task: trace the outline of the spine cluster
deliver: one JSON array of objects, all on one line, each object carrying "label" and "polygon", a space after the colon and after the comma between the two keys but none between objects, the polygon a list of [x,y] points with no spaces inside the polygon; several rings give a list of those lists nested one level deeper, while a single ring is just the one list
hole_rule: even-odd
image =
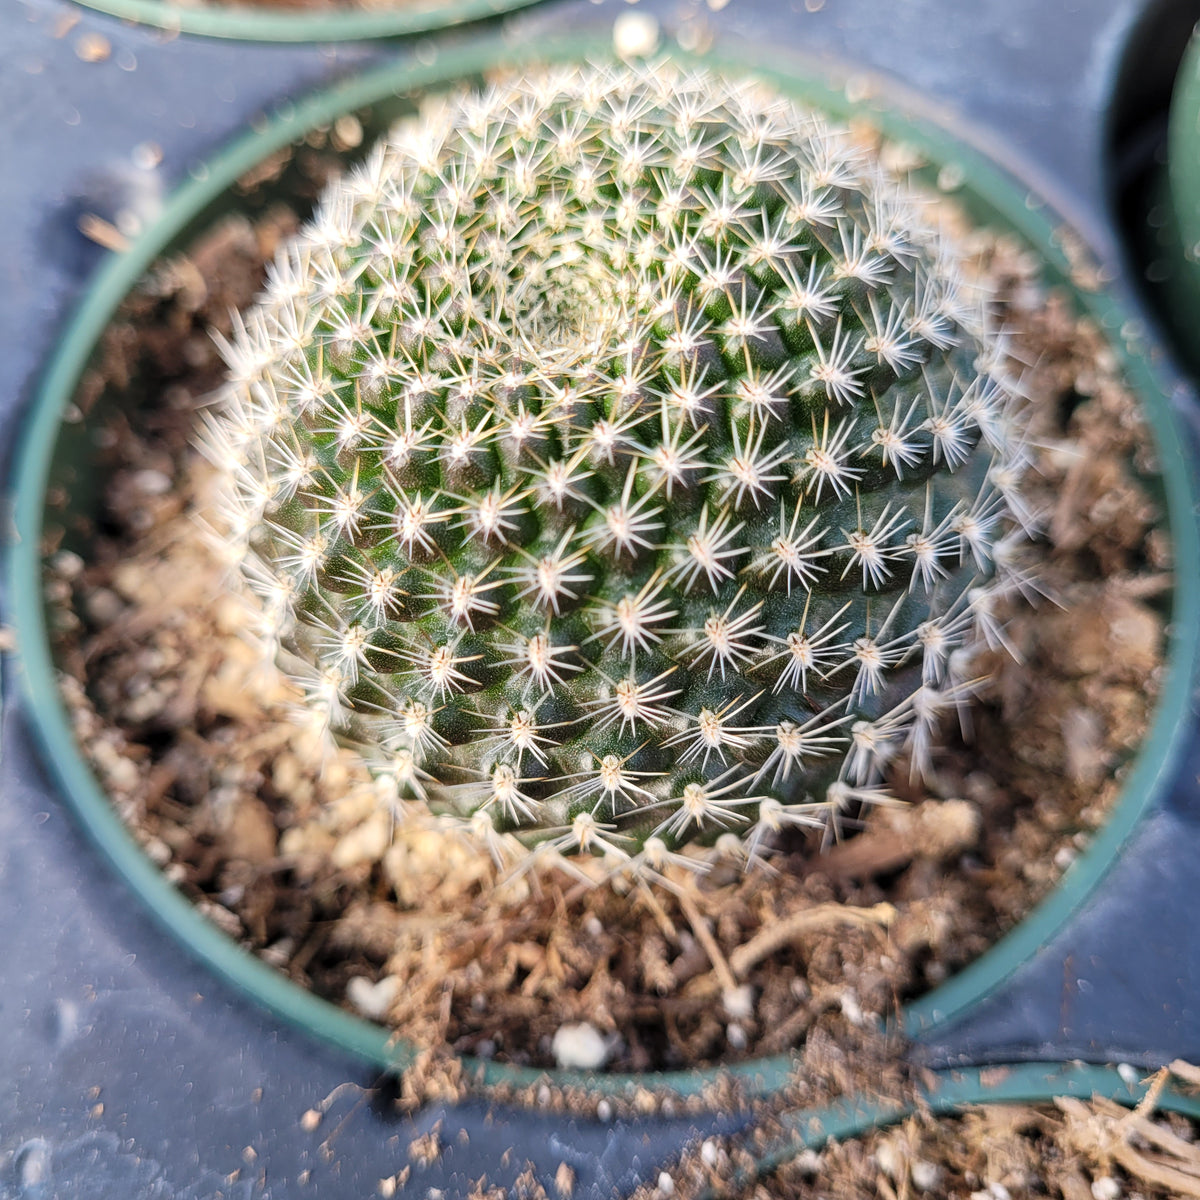
[{"label": "spine cluster", "polygon": [[994,602],[1014,582],[1025,453],[995,346],[948,250],[907,197],[847,135],[759,87],[662,66],[553,68],[443,101],[400,126],[325,197],[314,219],[274,265],[265,294],[226,347],[231,379],[204,441],[226,480],[220,522],[258,600],[258,635],[304,690],[311,719],[360,750],[398,788],[488,839],[501,832],[561,854],[599,852],[618,865],[661,866],[684,842],[732,833],[752,858],[786,825],[821,825],[887,796],[880,782],[896,755],[927,771],[942,714],[970,691],[969,650],[1002,637]]}]

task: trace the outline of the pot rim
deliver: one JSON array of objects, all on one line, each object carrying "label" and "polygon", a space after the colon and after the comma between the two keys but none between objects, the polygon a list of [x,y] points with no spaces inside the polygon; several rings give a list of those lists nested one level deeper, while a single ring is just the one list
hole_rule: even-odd
[{"label": "pot rim", "polygon": [[82,7],[112,17],[177,34],[246,41],[285,43],[318,43],[376,40],[431,32],[469,23],[486,21],[537,4],[541,0],[430,0],[420,5],[398,0],[391,7],[380,9],[348,9],[314,13],[301,9],[274,8],[244,0],[182,4],[164,0],[75,0]]},{"label": "pot rim", "polygon": [[1194,335],[1196,321],[1200,314],[1200,32],[1194,32],[1187,43],[1175,77],[1168,111],[1166,164],[1156,167],[1149,193],[1146,230],[1151,233],[1151,261],[1146,263],[1142,284],[1149,287],[1156,309],[1173,336],[1176,350],[1194,377],[1200,374],[1200,345]]},{"label": "pot rim", "polygon": [[1200,29],[1190,39],[1185,49],[1176,77],[1169,110],[1167,172],[1171,202],[1181,244],[1178,248],[1189,270],[1195,272],[1200,271],[1197,252],[1200,247]]},{"label": "pot rim", "polygon": [[[44,499],[60,424],[95,345],[118,305],[152,263],[247,170],[312,127],[397,94],[448,85],[495,67],[612,56],[593,37],[573,38],[514,54],[492,36],[476,36],[441,53],[432,64],[389,63],[280,108],[261,128],[247,131],[197,169],[168,199],[158,219],[129,249],[106,260],[86,292],[42,377],[20,436],[12,490],[16,535],[7,552],[8,592],[30,722],[51,773],[91,837],[163,926],[236,990],[324,1041],[378,1066],[402,1071],[413,1062],[417,1050],[398,1035],[305,991],[216,928],[160,872],[126,829],[79,752],[58,689],[43,612],[41,543]],[[1133,761],[1108,820],[1050,894],[1021,923],[950,980],[908,1006],[896,1019],[908,1036],[949,1022],[993,991],[1050,940],[1093,892],[1166,782],[1182,748],[1200,629],[1200,550],[1193,490],[1180,427],[1148,358],[1155,346],[1113,296],[1081,288],[1078,251],[1057,215],[1015,178],[951,131],[925,113],[888,105],[896,93],[883,84],[866,100],[850,101],[828,65],[773,53],[770,65],[714,50],[700,60],[719,69],[763,77],[784,93],[840,119],[866,117],[890,139],[916,147],[945,184],[951,180],[973,216],[1015,232],[1042,255],[1047,284],[1067,287],[1079,309],[1097,320],[1119,357],[1126,380],[1144,401],[1144,415],[1154,437],[1175,563],[1163,685],[1149,732]],[[785,1088],[795,1063],[787,1054],[732,1064],[637,1074],[592,1074],[463,1060],[467,1077],[482,1085],[518,1087],[545,1081],[614,1097],[653,1087],[693,1097],[718,1080],[735,1079],[750,1096]],[[673,56],[686,63],[697,59],[672,47]]]},{"label": "pot rim", "polygon": [[[921,1085],[917,1102],[889,1104],[867,1096],[853,1096],[822,1108],[789,1112],[778,1118],[786,1131],[754,1155],[756,1174],[768,1174],[797,1156],[804,1149],[820,1149],[830,1140],[845,1141],[894,1125],[921,1111],[936,1117],[957,1116],[970,1106],[1004,1104],[1046,1104],[1063,1095],[1086,1100],[1099,1095],[1132,1109],[1144,1098],[1150,1089],[1149,1072],[1122,1066],[1050,1061],[991,1065],[984,1067],[938,1071]],[[1155,1109],[1200,1119],[1200,1097],[1172,1088],[1168,1082],[1158,1098]]]}]

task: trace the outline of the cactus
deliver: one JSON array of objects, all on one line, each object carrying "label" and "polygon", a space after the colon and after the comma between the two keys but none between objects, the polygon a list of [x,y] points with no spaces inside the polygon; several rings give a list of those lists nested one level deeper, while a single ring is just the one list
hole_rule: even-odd
[{"label": "cactus", "polygon": [[257,600],[255,633],[304,690],[309,719],[360,750],[383,780],[485,839],[512,832],[527,846],[656,869],[689,841],[727,840],[753,859],[788,825],[836,829],[846,815],[887,798],[883,772],[902,753],[918,774],[929,770],[942,714],[971,692],[971,648],[1004,639],[994,601],[1016,578],[1024,451],[996,349],[954,256],[908,196],[848,134],[755,85],[663,65],[542,69],[426,106],[328,191],[311,223],[275,262],[263,297],[224,347],[231,376],[203,439],[225,482],[218,523]]}]

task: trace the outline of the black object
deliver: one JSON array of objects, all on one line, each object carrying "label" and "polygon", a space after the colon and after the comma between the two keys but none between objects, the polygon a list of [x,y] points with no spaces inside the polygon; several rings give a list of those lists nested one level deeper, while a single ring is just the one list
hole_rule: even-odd
[{"label": "black object", "polygon": [[[0,776],[0,1017],[0,1196],[28,1198],[369,1196],[409,1163],[408,1142],[441,1123],[442,1157],[424,1170],[414,1165],[408,1190],[464,1196],[478,1178],[510,1188],[529,1162],[550,1194],[561,1162],[573,1169],[577,1197],[624,1191],[655,1175],[694,1131],[733,1129],[739,1117],[601,1122],[506,1110],[479,1101],[396,1120],[387,1083],[257,1011],[201,970],[159,930],[78,834],[36,760],[11,679],[6,679]],[[61,322],[102,251],[78,232],[78,218],[89,212],[121,224],[268,106],[391,54],[426,58],[455,37],[389,46],[344,44],[335,48],[232,44],[137,29],[54,0],[0,0],[0,421],[8,442]],[[1160,97],[1130,81],[1171,59],[1170,39],[1187,37],[1179,5],[1090,0],[1073,12],[1031,0],[964,5],[948,0],[881,6],[875,0],[731,1],[721,10],[689,9],[691,33],[786,48],[891,76],[1046,197],[1089,241],[1127,300],[1132,300],[1112,205],[1126,161],[1141,160],[1153,138]],[[1181,764],[1172,796],[1142,824],[1124,858],[1065,932],[1000,992],[915,1053],[931,1065],[1077,1057],[1155,1065],[1176,1056],[1200,1058],[1200,1013],[1188,899],[1200,881],[1199,744]],[[523,42],[583,25],[604,28],[625,11],[652,13],[677,30],[671,4],[567,1],[508,18],[505,35]],[[1192,394],[1176,380],[1179,404],[1191,412]],[[323,1110],[315,1130],[301,1119],[310,1108]]]}]

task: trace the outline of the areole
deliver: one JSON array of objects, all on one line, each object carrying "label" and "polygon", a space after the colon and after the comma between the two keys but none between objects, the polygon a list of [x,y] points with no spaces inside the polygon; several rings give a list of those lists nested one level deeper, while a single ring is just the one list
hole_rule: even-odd
[{"label": "areole", "polygon": [[[95,345],[118,305],[153,261],[223,207],[232,184],[249,169],[311,128],[370,105],[377,121],[413,111],[407,96],[473,78],[511,57],[486,35],[458,46],[430,67],[388,65],[310,98],[243,137],[212,160],[170,198],[158,221],[131,249],[108,260],[87,294],[42,381],[20,448],[15,484],[17,539],[9,554],[10,591],[31,715],[49,765],[91,836],[157,917],[216,972],[248,996],[318,1037],[381,1067],[403,1070],[416,1049],[378,1027],[303,991],[219,932],[162,876],[122,825],[76,747],[56,686],[43,612],[41,554],[47,486],[54,463],[71,449],[64,414]],[[966,970],[900,1014],[909,1034],[949,1020],[979,1001],[1052,937],[1095,887],[1156,795],[1178,754],[1200,631],[1200,552],[1189,473],[1173,418],[1141,348],[1121,340],[1126,318],[1113,299],[1077,288],[1051,213],[1027,203],[1026,191],[988,160],[935,126],[879,104],[855,105],[810,66],[790,61],[752,67],[779,89],[836,117],[865,116],[889,137],[916,147],[943,181],[962,179],[957,195],[980,222],[1013,231],[1043,257],[1046,282],[1070,289],[1077,303],[1110,337],[1130,383],[1143,399],[1159,457],[1163,498],[1173,544],[1176,576],[1167,667],[1155,720],[1108,822],[1053,893],[1027,920]],[[735,1077],[751,1095],[774,1092],[787,1084],[793,1060],[780,1056],[711,1069],[633,1076],[548,1073],[559,1083],[614,1095],[649,1086],[695,1096],[717,1077]],[[467,1076],[488,1084],[522,1085],[547,1078],[547,1071],[468,1061]],[[537,59],[561,61],[599,55],[597,44],[572,42],[540,49]],[[712,53],[704,59],[709,68],[748,73],[747,64]]]}]

